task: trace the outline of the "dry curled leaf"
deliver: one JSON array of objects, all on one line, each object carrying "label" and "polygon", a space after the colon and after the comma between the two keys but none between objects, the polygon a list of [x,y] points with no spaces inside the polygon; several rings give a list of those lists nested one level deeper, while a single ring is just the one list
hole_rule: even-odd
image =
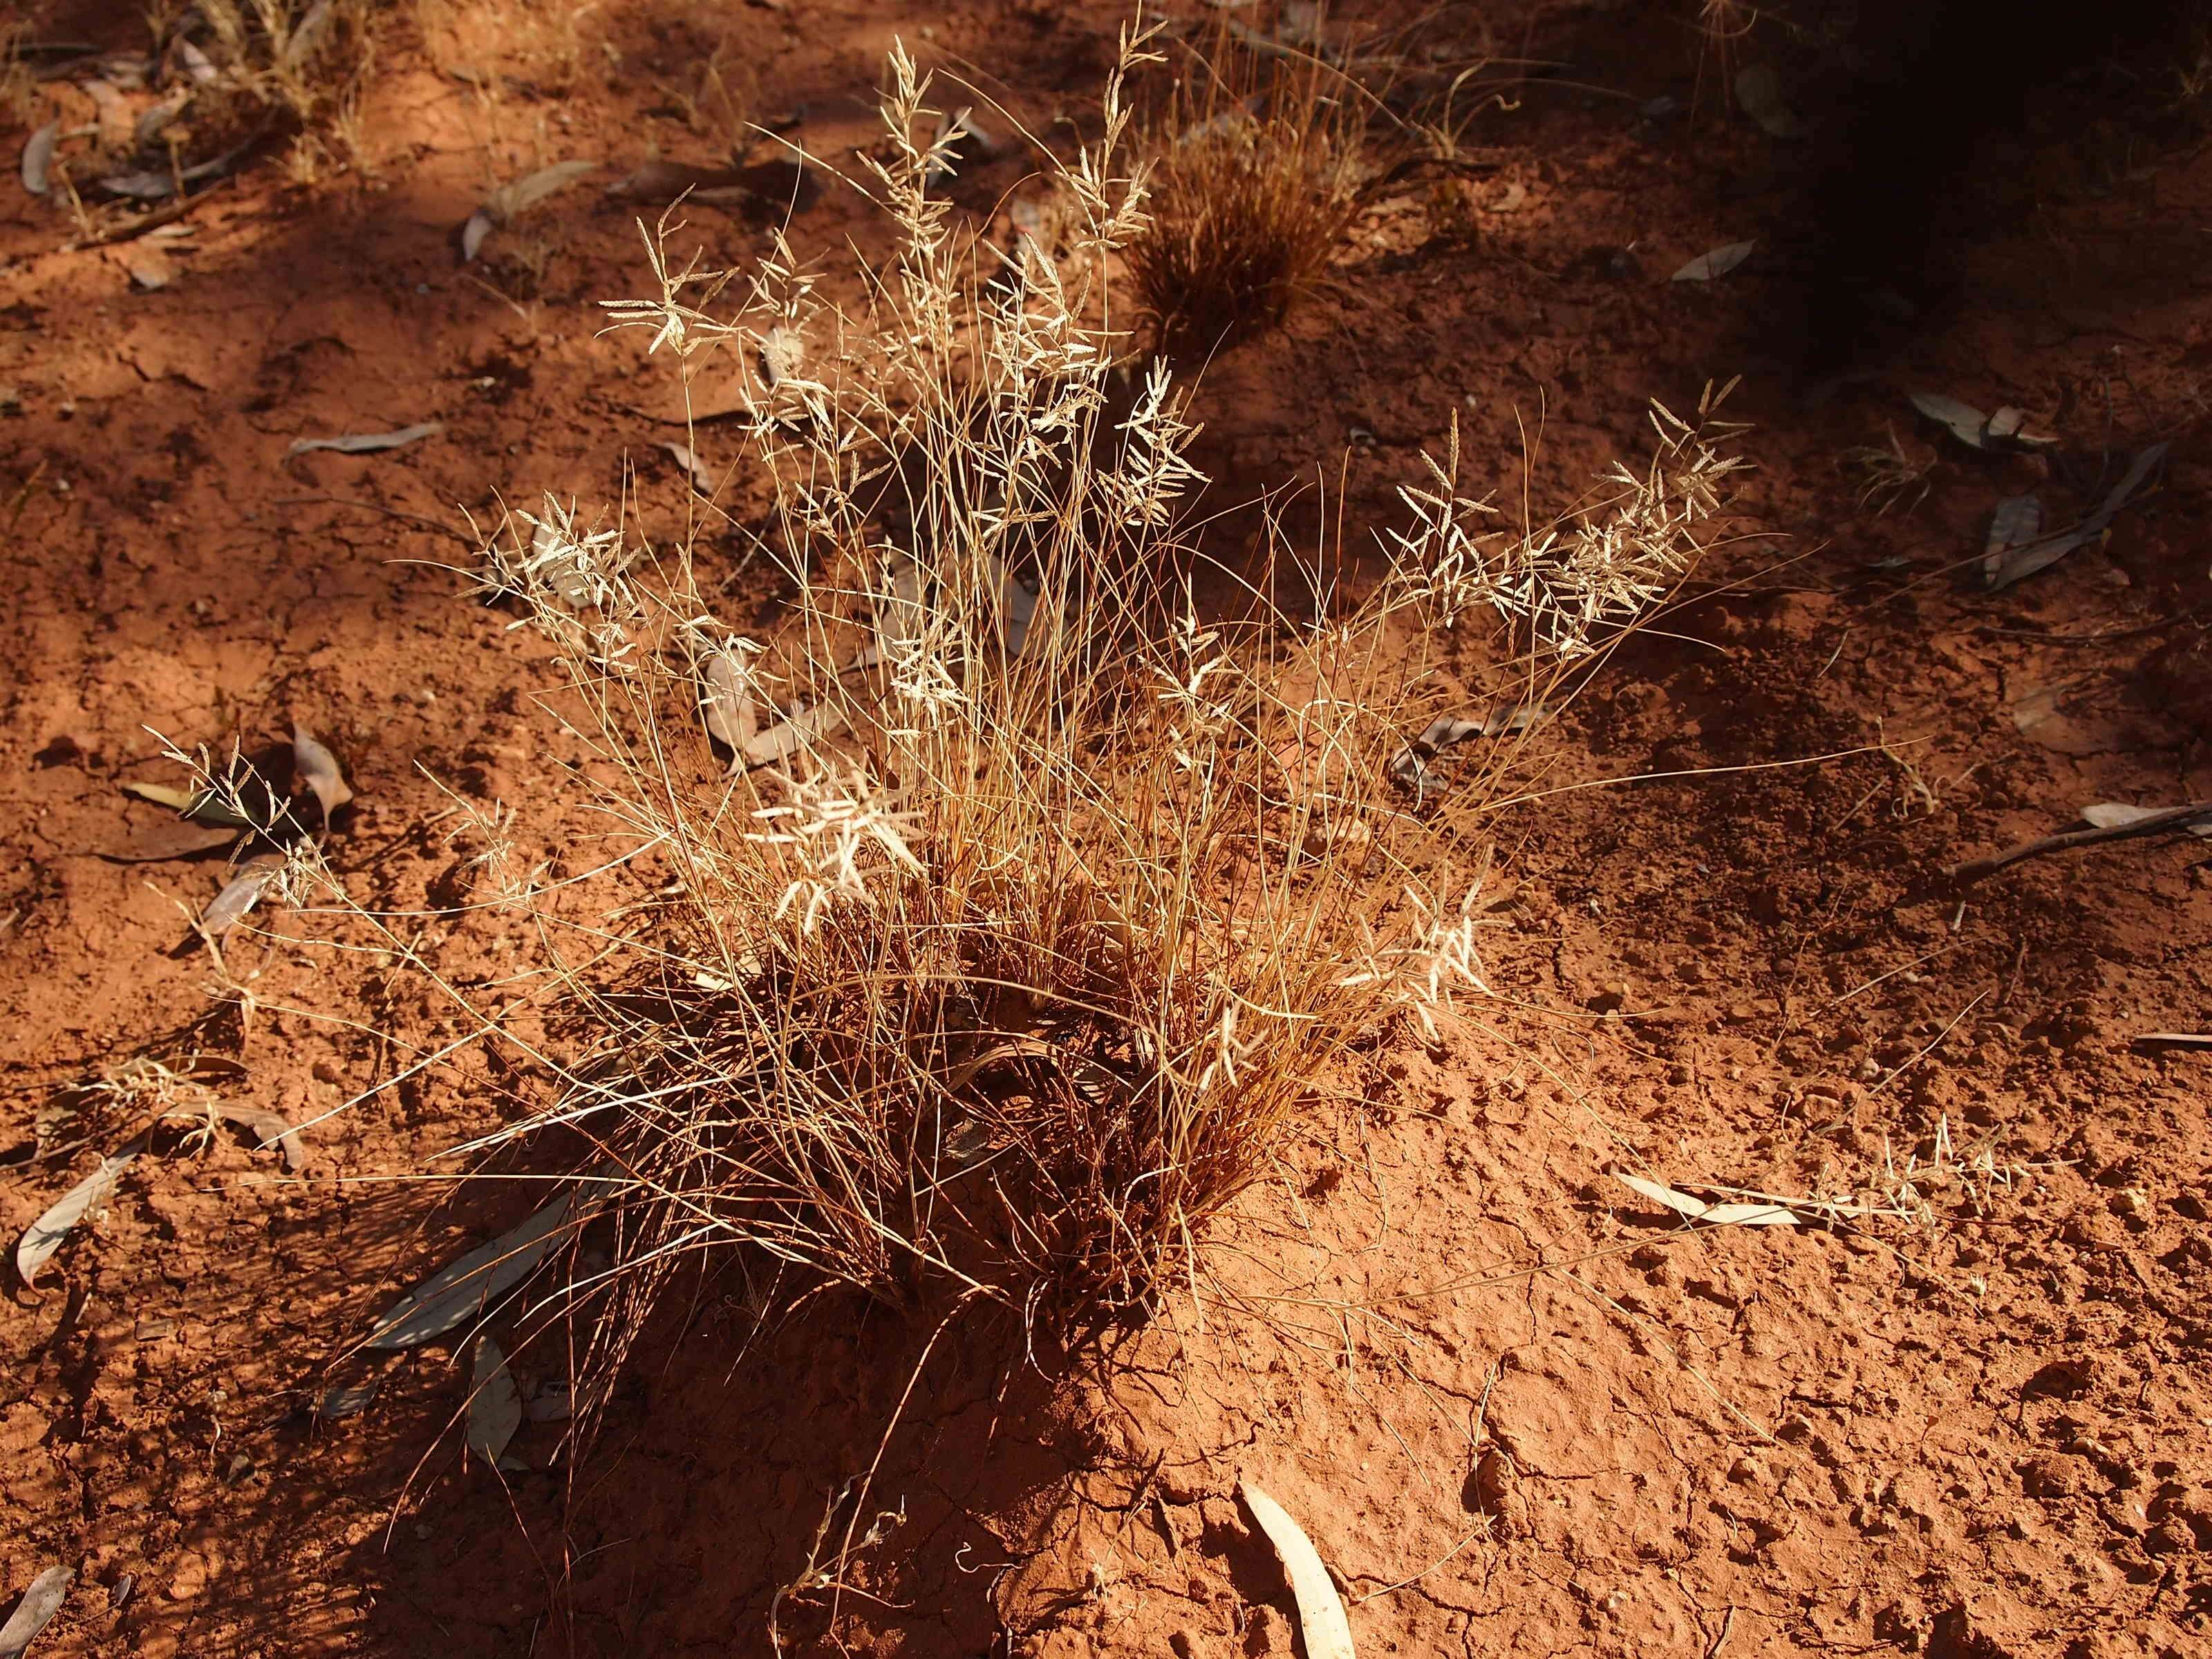
[{"label": "dry curled leaf", "polygon": [[1669,280],[1675,282],[1711,282],[1726,274],[1742,264],[1756,246],[1755,239],[1720,246],[1691,260],[1674,271]]},{"label": "dry curled leaf", "polygon": [[464,264],[473,261],[498,222],[488,210],[480,207],[473,211],[464,225],[461,238],[461,248]]},{"label": "dry curled leaf", "polygon": [[337,435],[331,437],[295,440],[287,452],[290,455],[325,450],[350,454],[373,453],[396,449],[443,432],[444,423],[441,421],[432,421],[385,433]]},{"label": "dry curled leaf", "polygon": [[493,191],[484,201],[484,208],[504,223],[571,185],[599,167],[599,162],[590,160],[571,160],[544,167]]},{"label": "dry curled leaf", "polygon": [[757,734],[757,719],[748,673],[732,653],[725,650],[710,653],[701,663],[702,720],[711,737],[734,751],[743,752]]},{"label": "dry curled leaf", "polygon": [[710,469],[692,450],[684,445],[662,441],[654,446],[669,454],[684,473],[694,489],[701,495],[712,496],[714,487],[714,477]]},{"label": "dry curled leaf", "polygon": [[121,1174],[143,1150],[143,1141],[134,1141],[113,1156],[104,1158],[99,1168],[69,1190],[32,1224],[18,1243],[15,1259],[18,1278],[27,1288],[33,1284],[36,1274],[72,1230],[106,1203]]},{"label": "dry curled leaf", "polygon": [[233,879],[223,887],[199,919],[198,928],[209,939],[218,939],[251,912],[266,889],[283,871],[283,857],[265,853],[246,860]]},{"label": "dry curled leaf", "polygon": [[2169,446],[2161,441],[2149,446],[2137,453],[2127,471],[2089,516],[2070,528],[2012,548],[1993,562],[1984,560],[1985,583],[1993,592],[2049,567],[2072,551],[2102,537],[2132,496],[2165,460]]},{"label": "dry curled leaf", "polygon": [[1769,64],[1747,64],[1736,76],[1735,90],[1739,105],[1753,121],[1771,137],[1788,139],[1802,136],[1803,125],[1789,104],[1779,73]]},{"label": "dry curled leaf", "polygon": [[471,1388],[466,1417],[465,1438],[468,1448],[495,1468],[522,1420],[523,1412],[520,1392],[499,1346],[487,1336],[476,1342],[472,1364]]},{"label": "dry curled leaf", "polygon": [[763,729],[740,747],[740,752],[749,766],[772,764],[811,747],[814,743],[831,736],[842,729],[845,722],[842,712],[829,704],[821,704],[802,708]]},{"label": "dry curled leaf", "polygon": [[154,782],[125,780],[119,787],[125,793],[169,808],[190,822],[227,830],[252,830],[259,827],[211,791],[188,791]]},{"label": "dry curled leaf", "polygon": [[341,767],[333,753],[311,733],[295,723],[292,732],[295,769],[318,799],[326,824],[334,813],[354,799],[354,793],[345,782]]},{"label": "dry curled leaf", "polygon": [[[2145,807],[2119,803],[2100,803],[2084,808],[2081,814],[2082,819],[2094,827],[2102,829],[2117,828],[2160,816],[2172,809]],[[2212,817],[2200,821],[2185,821],[2177,826],[2198,837],[2212,838]]]},{"label": "dry curled leaf", "polygon": [[33,197],[45,197],[51,185],[52,163],[60,131],[60,122],[52,121],[34,131],[25,143],[20,160],[20,176],[24,189]]},{"label": "dry curled leaf", "polygon": [[572,1193],[542,1207],[513,1229],[454,1261],[389,1308],[363,1341],[366,1347],[394,1350],[421,1345],[480,1314],[533,1270],[568,1229],[579,1209],[579,1196]]},{"label": "dry curled leaf", "polygon": [[1712,1204],[1642,1177],[1620,1172],[1617,1178],[1641,1196],[1692,1219],[1716,1225],[1796,1225],[1799,1218],[1785,1206],[1770,1202]]},{"label": "dry curled leaf", "polygon": [[286,1169],[295,1173],[304,1167],[307,1159],[300,1131],[279,1113],[264,1109],[222,1103],[215,1108],[220,1116],[258,1138],[258,1150],[273,1146],[279,1151]]},{"label": "dry curled leaf", "polygon": [[1354,1650],[1343,1603],[1319,1555],[1305,1533],[1269,1495],[1249,1481],[1239,1479],[1239,1491],[1254,1517],[1275,1549],[1292,1590],[1298,1613],[1299,1626],[1308,1659],[1354,1659]]},{"label": "dry curled leaf", "polygon": [[19,1659],[58,1612],[65,1600],[75,1574],[71,1568],[58,1565],[45,1569],[32,1582],[0,1632],[0,1659]]},{"label": "dry curled leaf", "polygon": [[371,1378],[356,1383],[331,1386],[322,1396],[316,1408],[316,1415],[324,1419],[335,1421],[357,1415],[371,1403],[378,1389],[378,1379]]}]

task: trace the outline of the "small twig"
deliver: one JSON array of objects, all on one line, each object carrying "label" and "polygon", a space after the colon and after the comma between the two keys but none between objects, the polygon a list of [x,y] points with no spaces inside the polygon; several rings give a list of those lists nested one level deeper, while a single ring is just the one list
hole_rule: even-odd
[{"label": "small twig", "polygon": [[2027,859],[2085,846],[2187,829],[2202,820],[2212,820],[2212,799],[2161,811],[2124,824],[2063,832],[2027,841],[2002,853],[1948,866],[1942,872],[1948,879],[1961,884],[1969,884]]},{"label": "small twig", "polygon": [[1705,1650],[1703,1659],[1717,1659],[1730,1634],[1736,1609],[1733,1603],[1727,1607],[1719,1632]]}]

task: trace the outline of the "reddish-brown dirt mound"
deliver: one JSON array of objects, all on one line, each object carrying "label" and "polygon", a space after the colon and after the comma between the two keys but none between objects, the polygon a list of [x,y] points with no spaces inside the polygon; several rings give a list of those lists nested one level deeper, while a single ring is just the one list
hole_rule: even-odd
[{"label": "reddish-brown dirt mound", "polygon": [[[507,615],[456,599],[472,556],[459,513],[555,494],[630,506],[655,535],[682,521],[658,373],[598,303],[646,291],[635,205],[602,191],[651,156],[716,162],[708,66],[817,155],[849,166],[895,33],[932,63],[974,65],[1034,133],[1094,103],[1118,19],[1079,7],[613,1],[582,16],[573,56],[549,9],[424,1],[391,10],[343,167],[301,183],[272,153],[155,238],[82,247],[65,211],[0,185],[0,513],[8,518],[0,882],[8,1238],[138,1127],[116,1097],[68,1091],[136,1056],[216,1056],[225,1097],[312,1121],[301,1177],[233,1132],[135,1162],[99,1222],[0,1309],[0,1592],[58,1561],[78,1577],[40,1654],[697,1654],[848,1647],[889,1654],[1291,1654],[1293,1601],[1236,1487],[1250,1478],[1298,1518],[1340,1578],[1360,1653],[1769,1655],[1904,1650],[1958,1659],[2173,1659],[2212,1650],[2212,1051],[2144,1037],[2212,1029],[2212,843],[2181,836],[2055,853],[1960,889],[1944,867],[2069,825],[2092,802],[2160,805],[2209,798],[2206,422],[2212,305],[2200,275],[2212,157],[2181,112],[2131,124],[2091,76],[2056,91],[2089,113],[2028,157],[2033,200],[1960,249],[1962,297],[1880,374],[1808,404],[1759,350],[1759,319],[1781,307],[1801,181],[1790,143],[1724,111],[1682,5],[1445,8],[1413,38],[1411,94],[1477,56],[1541,64],[1468,131],[1489,170],[1382,193],[1289,325],[1206,365],[1195,406],[1223,507],[1292,477],[1327,478],[1286,520],[1340,524],[1359,557],[1456,410],[1472,472],[1543,507],[1645,445],[1644,407],[1746,371],[1729,411],[1754,423],[1736,526],[1684,606],[1628,647],[1546,733],[1540,795],[1468,828],[1498,851],[1482,951],[1498,993],[1434,1051],[1395,1037],[1317,1095],[1277,1180],[1248,1193],[1155,1320],[1073,1358],[1026,1354],[1018,1331],[975,1319],[922,1355],[932,1329],[833,1301],[750,1343],[741,1285],[708,1278],[664,1308],[585,1460],[555,1464],[557,1426],[526,1425],[504,1480],[461,1452],[466,1360],[434,1346],[380,1367],[367,1408],[332,1422],[313,1410],[377,1309],[528,1205],[416,1178],[502,1110],[465,1038],[451,1004],[376,954],[331,950],[325,919],[276,910],[230,953],[248,1010],[180,943],[222,871],[122,782],[175,780],[156,743],[281,744],[297,720],[341,754],[359,797],[331,861],[459,985],[493,987],[519,958],[519,921],[447,909],[465,887],[447,794],[517,808],[519,839],[581,871],[555,798],[577,745],[528,708],[543,665]],[[2087,512],[2152,441],[2168,460],[2101,539],[1999,593],[1972,580],[1991,507],[2033,489],[2056,526]],[[1618,1181],[1620,1171],[1909,1212],[1826,1225],[1690,1230]],[[1913,414],[1915,390],[2026,410],[2057,454],[1973,453]],[[495,184],[576,157],[602,167],[458,264],[459,228]],[[857,198],[833,188],[791,222],[793,244],[830,267],[877,234]],[[143,50],[135,13],[57,6],[38,36]],[[1922,481],[1875,516],[1849,455],[1892,437]],[[761,252],[763,209],[688,210],[714,258]],[[288,453],[294,440],[439,422],[439,434],[384,454]],[[103,118],[68,76],[34,83],[33,125]],[[1755,237],[1765,252],[1713,283],[1667,280],[1704,250]],[[1012,149],[957,188],[981,215],[1026,173]],[[771,596],[736,532],[711,546],[744,604]],[[834,1553],[893,1417],[857,1536],[880,1534],[840,1572]]]}]

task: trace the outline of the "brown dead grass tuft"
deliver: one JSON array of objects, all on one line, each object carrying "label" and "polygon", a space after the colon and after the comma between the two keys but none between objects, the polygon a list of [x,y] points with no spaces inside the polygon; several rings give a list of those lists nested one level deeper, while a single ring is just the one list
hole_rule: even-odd
[{"label": "brown dead grass tuft", "polygon": [[1357,211],[1367,95],[1348,77],[1316,58],[1283,52],[1264,53],[1224,30],[1207,56],[1188,65],[1139,139],[1149,168],[1146,228],[1130,242],[1126,257],[1139,301],[1176,353],[1203,355],[1222,343],[1279,323],[1295,300],[1316,289]]}]

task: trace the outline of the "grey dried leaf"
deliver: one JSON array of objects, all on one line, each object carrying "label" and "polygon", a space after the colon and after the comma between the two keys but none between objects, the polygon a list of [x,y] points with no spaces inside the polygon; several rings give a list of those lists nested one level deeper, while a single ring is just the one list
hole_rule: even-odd
[{"label": "grey dried leaf", "polygon": [[1736,76],[1735,89],[1738,103],[1747,115],[1771,137],[1790,140],[1803,135],[1803,125],[1788,102],[1778,71],[1769,64],[1747,64]]},{"label": "grey dried leaf", "polygon": [[1692,1218],[1703,1218],[1710,1207],[1705,1201],[1644,1178],[1620,1172],[1618,1178],[1637,1194],[1668,1209]]},{"label": "grey dried leaf", "polygon": [[780,324],[772,326],[761,338],[759,352],[760,374],[764,385],[772,391],[784,380],[798,376],[805,365],[805,342],[798,331],[787,325]]},{"label": "grey dried leaf", "polygon": [[693,489],[700,495],[712,496],[714,487],[714,477],[711,471],[694,452],[684,445],[668,441],[656,442],[654,447],[668,453],[685,474]]},{"label": "grey dried leaf", "polygon": [[147,170],[136,170],[105,176],[99,182],[100,188],[111,195],[129,199],[153,202],[167,199],[176,193],[175,180],[170,174]]},{"label": "grey dried leaf", "polygon": [[463,227],[461,243],[464,264],[473,261],[498,222],[488,210],[480,207],[472,213]]},{"label": "grey dried leaf", "polygon": [[1756,242],[1755,239],[1720,246],[1689,261],[1673,273],[1670,280],[1674,282],[1709,282],[1723,276],[1742,264],[1755,248]]},{"label": "grey dried leaf", "polygon": [[134,287],[143,291],[157,291],[168,286],[174,277],[174,267],[156,246],[141,243],[126,258],[126,270]]},{"label": "grey dried leaf", "polygon": [[2100,538],[2134,495],[2165,460],[2170,446],[2160,441],[2137,453],[2128,471],[2093,513],[2076,526],[2009,550],[1987,574],[1987,586],[1994,592],[2049,567],[2073,550]]},{"label": "grey dried leaf", "polygon": [[225,885],[203,914],[198,925],[209,939],[218,939],[251,912],[270,884],[282,873],[284,860],[279,855],[264,853],[245,861],[231,881]]},{"label": "grey dried leaf", "polygon": [[1924,392],[1909,393],[1909,401],[1921,415],[1948,429],[1961,442],[1978,449],[1985,447],[1986,416],[1979,409],[1945,394]]},{"label": "grey dried leaf", "polygon": [[19,1659],[58,1612],[64,1602],[74,1577],[73,1569],[58,1565],[45,1569],[32,1582],[0,1632],[0,1659]]},{"label": "grey dried leaf", "polygon": [[20,161],[20,176],[24,189],[31,195],[42,198],[46,195],[52,183],[52,169],[60,131],[60,123],[56,119],[36,130],[26,142]]},{"label": "grey dried leaf", "polygon": [[432,421],[392,431],[378,434],[347,434],[332,437],[295,440],[287,453],[291,456],[323,449],[351,454],[393,450],[441,433],[445,428],[442,421]]},{"label": "grey dried leaf", "polygon": [[579,1195],[572,1193],[543,1206],[513,1229],[459,1259],[394,1304],[379,1320],[362,1346],[392,1351],[420,1345],[479,1315],[532,1272],[568,1231],[580,1207]]},{"label": "grey dried leaf", "polygon": [[319,801],[326,824],[336,811],[354,799],[354,793],[346,782],[336,756],[311,733],[295,723],[293,729],[294,764]]},{"label": "grey dried leaf", "polygon": [[[2123,827],[2158,815],[2171,809],[2146,807],[2118,803],[2099,803],[2084,808],[2081,814],[2082,819],[2094,827],[2103,829]],[[2212,817],[2197,821],[2185,821],[2177,826],[2198,837],[2212,838]]]},{"label": "grey dried leaf", "polygon": [[259,828],[210,791],[188,791],[149,781],[126,781],[118,787],[125,793],[169,808],[191,822],[227,830],[247,830]]},{"label": "grey dried leaf", "polygon": [[203,50],[188,39],[179,38],[179,55],[187,76],[197,85],[204,87],[215,84],[222,78],[221,73]]},{"label": "grey dried leaf", "polygon": [[489,213],[500,223],[510,222],[530,208],[569,187],[599,167],[598,161],[573,160],[548,166],[497,189],[486,198],[482,210]]},{"label": "grey dried leaf", "polygon": [[322,1396],[316,1407],[316,1415],[325,1420],[336,1421],[358,1415],[371,1403],[378,1389],[379,1380],[371,1378],[356,1383],[331,1386]]},{"label": "grey dried leaf", "polygon": [[538,1424],[570,1420],[574,1414],[574,1403],[570,1386],[564,1379],[549,1378],[541,1382],[525,1403],[524,1414],[526,1420]]},{"label": "grey dried leaf", "polygon": [[465,1433],[467,1447],[495,1468],[522,1420],[523,1410],[519,1390],[499,1346],[487,1336],[476,1341],[472,1365],[471,1387]]},{"label": "grey dried leaf", "polygon": [[2002,568],[2002,556],[2014,548],[2035,541],[2042,532],[2044,514],[2039,498],[2031,494],[2002,498],[1993,510],[1984,545],[1984,574],[1985,581],[1995,581]]},{"label": "grey dried leaf", "polygon": [[286,70],[295,70],[307,62],[317,47],[332,15],[332,0],[316,0],[306,14],[295,24],[284,41],[282,52],[282,61]]},{"label": "grey dried leaf", "polygon": [[700,710],[710,736],[734,751],[743,752],[757,734],[757,722],[747,672],[729,652],[719,651],[708,654],[701,664],[702,690]]},{"label": "grey dried leaf", "polygon": [[1799,1218],[1789,1207],[1769,1202],[1731,1202],[1709,1206],[1701,1219],[1711,1225],[1799,1225]]},{"label": "grey dried leaf", "polygon": [[1239,1492],[1280,1559],[1297,1607],[1299,1626],[1308,1659],[1354,1659],[1354,1650],[1344,1605],[1322,1559],[1304,1530],[1270,1496],[1249,1480],[1239,1479]]},{"label": "grey dried leaf", "polygon": [[99,1168],[70,1189],[33,1223],[18,1243],[15,1259],[18,1278],[26,1287],[32,1285],[40,1269],[48,1261],[69,1233],[106,1202],[121,1174],[143,1150],[143,1139],[131,1143],[115,1155],[103,1159]]},{"label": "grey dried leaf", "polygon": [[301,1132],[279,1113],[264,1109],[222,1103],[215,1109],[220,1116],[259,1139],[256,1151],[273,1146],[279,1151],[286,1169],[296,1173],[305,1166],[306,1156]]},{"label": "grey dried leaf", "polygon": [[817,742],[835,735],[845,725],[842,713],[828,703],[799,709],[760,731],[738,750],[750,767],[778,763],[811,747]]}]

